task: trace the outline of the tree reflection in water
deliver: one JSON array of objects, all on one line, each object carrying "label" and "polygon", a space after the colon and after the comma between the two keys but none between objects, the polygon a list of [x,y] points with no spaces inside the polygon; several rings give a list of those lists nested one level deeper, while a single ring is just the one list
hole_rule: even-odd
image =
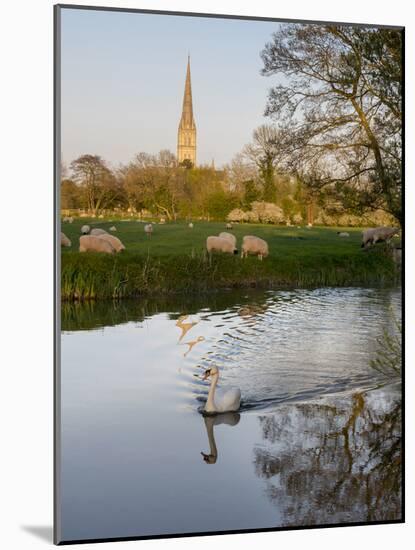
[{"label": "tree reflection in water", "polygon": [[337,398],[336,402],[321,402],[286,406],[280,409],[277,414],[259,417],[264,443],[254,449],[256,474],[266,480],[268,498],[277,505],[283,518],[282,525],[287,526],[391,520],[401,520],[401,406],[400,391],[385,391],[358,392],[348,397]]}]

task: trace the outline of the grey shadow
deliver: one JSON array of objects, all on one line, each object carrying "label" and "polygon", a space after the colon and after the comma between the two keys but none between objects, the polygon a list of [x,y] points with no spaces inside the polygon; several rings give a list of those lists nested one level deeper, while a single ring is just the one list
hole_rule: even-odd
[{"label": "grey shadow", "polygon": [[30,526],[24,525],[26,526],[21,526],[22,530],[23,530],[49,543],[53,544],[53,526]]}]

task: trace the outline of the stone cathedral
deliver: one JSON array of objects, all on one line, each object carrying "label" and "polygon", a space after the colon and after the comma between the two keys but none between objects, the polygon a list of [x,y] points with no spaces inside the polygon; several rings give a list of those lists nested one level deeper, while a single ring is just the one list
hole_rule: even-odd
[{"label": "stone cathedral", "polygon": [[183,104],[182,113],[179,125],[178,131],[177,154],[178,162],[181,163],[186,160],[191,161],[194,167],[196,164],[196,127],[193,114],[190,66],[190,55],[188,59]]}]

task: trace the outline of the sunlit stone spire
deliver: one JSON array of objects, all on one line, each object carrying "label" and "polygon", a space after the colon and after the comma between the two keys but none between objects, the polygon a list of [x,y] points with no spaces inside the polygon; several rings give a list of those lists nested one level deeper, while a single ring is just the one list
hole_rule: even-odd
[{"label": "sunlit stone spire", "polygon": [[196,165],[196,127],[193,114],[192,93],[191,84],[190,61],[190,54],[188,58],[185,86],[183,101],[182,113],[178,130],[177,157],[180,164],[187,159],[194,165]]}]

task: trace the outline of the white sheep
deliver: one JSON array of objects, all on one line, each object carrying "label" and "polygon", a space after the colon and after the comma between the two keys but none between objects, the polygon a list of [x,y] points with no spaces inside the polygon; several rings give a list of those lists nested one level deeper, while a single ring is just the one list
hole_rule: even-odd
[{"label": "white sheep", "polygon": [[119,238],[116,237],[107,233],[99,235],[99,239],[100,238],[110,243],[117,253],[121,252],[121,251],[125,250],[125,247]]},{"label": "white sheep", "polygon": [[73,217],[71,217],[65,216],[62,221],[65,223],[73,223]]},{"label": "white sheep", "polygon": [[221,232],[219,235],[220,238],[224,238],[229,240],[233,245],[236,249],[236,245],[237,241],[235,236],[234,235],[227,232]]},{"label": "white sheep", "polygon": [[226,229],[231,230],[232,230],[233,226],[232,227],[232,223],[227,223],[226,225]]},{"label": "white sheep", "polygon": [[159,224],[165,224],[166,222],[165,218],[160,218]]},{"label": "white sheep", "polygon": [[144,230],[146,234],[150,239],[153,232],[153,226],[150,222],[150,224],[146,224],[144,227]]},{"label": "white sheep", "polygon": [[338,236],[343,238],[344,237],[348,237],[351,235],[347,232],[337,232],[337,234]]},{"label": "white sheep", "polygon": [[223,238],[216,236],[209,236],[206,241],[206,247],[209,254],[213,252],[218,252],[232,254],[237,254],[238,252],[233,243],[228,239]]},{"label": "white sheep", "polygon": [[191,221],[188,225],[189,228],[192,229],[193,229],[194,225]]},{"label": "white sheep", "polygon": [[94,236],[104,235],[108,233],[103,229],[99,228],[94,228],[90,231],[90,235],[96,235]]},{"label": "white sheep", "polygon": [[363,232],[362,242],[361,247],[367,249],[370,245],[374,245],[378,242],[388,241],[395,235],[399,232],[399,228],[393,227],[381,227],[377,228],[371,228],[364,231]]},{"label": "white sheep", "polygon": [[261,262],[263,258],[268,256],[269,250],[267,242],[264,240],[255,236],[244,236],[243,241],[242,247],[241,258],[246,258],[249,254],[253,255],[257,255]]},{"label": "white sheep", "polygon": [[114,232],[118,231],[116,230],[118,229],[114,226],[111,226],[109,229],[109,231]]},{"label": "white sheep", "polygon": [[102,236],[84,235],[79,238],[80,245],[79,248],[79,252],[99,252],[111,254],[115,254],[115,250],[111,243],[103,239]]},{"label": "white sheep", "polygon": [[83,225],[81,228],[81,234],[86,235],[90,233],[91,229],[89,225]]},{"label": "white sheep", "polygon": [[69,238],[62,232],[61,233],[61,246],[68,247],[72,246],[71,245],[71,242]]}]

